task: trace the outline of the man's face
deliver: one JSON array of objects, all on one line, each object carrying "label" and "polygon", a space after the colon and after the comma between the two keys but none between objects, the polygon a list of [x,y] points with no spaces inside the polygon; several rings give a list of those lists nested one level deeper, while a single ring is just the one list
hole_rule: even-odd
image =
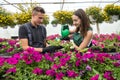
[{"label": "man's face", "polygon": [[35,25],[39,25],[43,22],[44,16],[44,14],[39,12],[37,12],[37,13],[32,15],[32,20],[33,20]]}]

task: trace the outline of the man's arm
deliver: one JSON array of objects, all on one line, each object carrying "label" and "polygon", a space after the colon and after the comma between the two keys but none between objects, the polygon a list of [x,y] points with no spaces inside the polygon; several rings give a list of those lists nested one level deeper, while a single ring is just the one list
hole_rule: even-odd
[{"label": "man's arm", "polygon": [[[20,39],[20,42],[23,49],[26,50],[27,48],[32,47],[28,45],[28,39]],[[43,50],[43,48],[33,48],[37,51],[42,52]]]}]

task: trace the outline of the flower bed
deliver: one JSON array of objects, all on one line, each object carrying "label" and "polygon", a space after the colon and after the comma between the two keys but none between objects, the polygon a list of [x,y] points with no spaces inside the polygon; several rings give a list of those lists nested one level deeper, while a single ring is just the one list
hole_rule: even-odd
[{"label": "flower bed", "polygon": [[[51,38],[49,35],[48,40],[48,42],[52,45],[62,45],[67,49],[63,49],[54,53],[48,53],[44,54],[34,51],[34,49],[33,48],[29,48],[25,51],[22,51],[18,53],[15,53],[12,57],[8,58],[0,57],[0,80],[41,80],[104,80],[102,79],[109,80],[119,80],[120,78],[119,74],[120,70],[120,52],[116,52],[113,54],[108,54],[103,52],[99,52],[99,53],[91,51],[91,49],[86,49],[82,51],[72,50],[71,51],[70,45],[71,47],[71,42],[58,41],[60,40],[55,37],[59,37],[59,35],[55,35],[54,37],[52,34]],[[101,36],[102,38],[101,34],[99,39],[96,37],[98,36],[94,36],[93,40],[98,40],[97,42],[102,41],[104,42],[104,40],[101,40]],[[116,38],[118,40],[119,42],[119,38]],[[87,52],[85,51],[88,50]],[[115,38],[115,36],[113,37]],[[52,42],[51,40],[52,38]],[[97,46],[97,43],[96,44]]]},{"label": "flower bed", "polygon": [[112,35],[107,34],[103,34],[99,35],[95,34],[97,35],[94,35],[92,42],[94,46],[93,46],[90,48],[94,51],[98,50],[96,51],[103,52],[108,52],[106,53],[115,52],[120,52],[120,35],[116,34],[110,34]]}]

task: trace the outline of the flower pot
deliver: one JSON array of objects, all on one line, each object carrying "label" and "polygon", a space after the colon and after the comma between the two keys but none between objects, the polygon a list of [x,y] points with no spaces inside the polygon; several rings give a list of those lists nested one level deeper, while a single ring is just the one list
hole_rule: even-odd
[{"label": "flower pot", "polygon": [[57,27],[57,24],[52,24],[53,27]]},{"label": "flower pot", "polygon": [[9,27],[5,26],[4,25],[3,29],[7,29]]},{"label": "flower pot", "polygon": [[95,23],[96,21],[93,17],[93,15],[90,15],[89,18],[91,22]]},{"label": "flower pot", "polygon": [[108,48],[103,48],[103,50],[101,51],[105,52],[109,52]]},{"label": "flower pot", "polygon": [[109,52],[116,52],[116,48],[111,48]]},{"label": "flower pot", "polygon": [[113,19],[110,19],[109,22],[110,23],[112,24],[114,22]]},{"label": "flower pot", "polygon": [[12,55],[8,53],[0,53],[0,57],[8,58],[12,57]]},{"label": "flower pot", "polygon": [[119,15],[112,15],[111,18],[113,21],[117,21],[119,19]]},{"label": "flower pot", "polygon": [[94,46],[95,47],[91,47],[92,52],[96,52],[97,53],[101,51],[102,50],[98,47]]}]

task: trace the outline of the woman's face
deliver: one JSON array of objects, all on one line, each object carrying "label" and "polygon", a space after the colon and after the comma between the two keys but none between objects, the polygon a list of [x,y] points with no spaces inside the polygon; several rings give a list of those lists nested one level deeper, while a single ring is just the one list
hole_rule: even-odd
[{"label": "woman's face", "polygon": [[81,20],[78,16],[74,15],[72,16],[73,24],[74,26],[79,27],[81,24]]}]

